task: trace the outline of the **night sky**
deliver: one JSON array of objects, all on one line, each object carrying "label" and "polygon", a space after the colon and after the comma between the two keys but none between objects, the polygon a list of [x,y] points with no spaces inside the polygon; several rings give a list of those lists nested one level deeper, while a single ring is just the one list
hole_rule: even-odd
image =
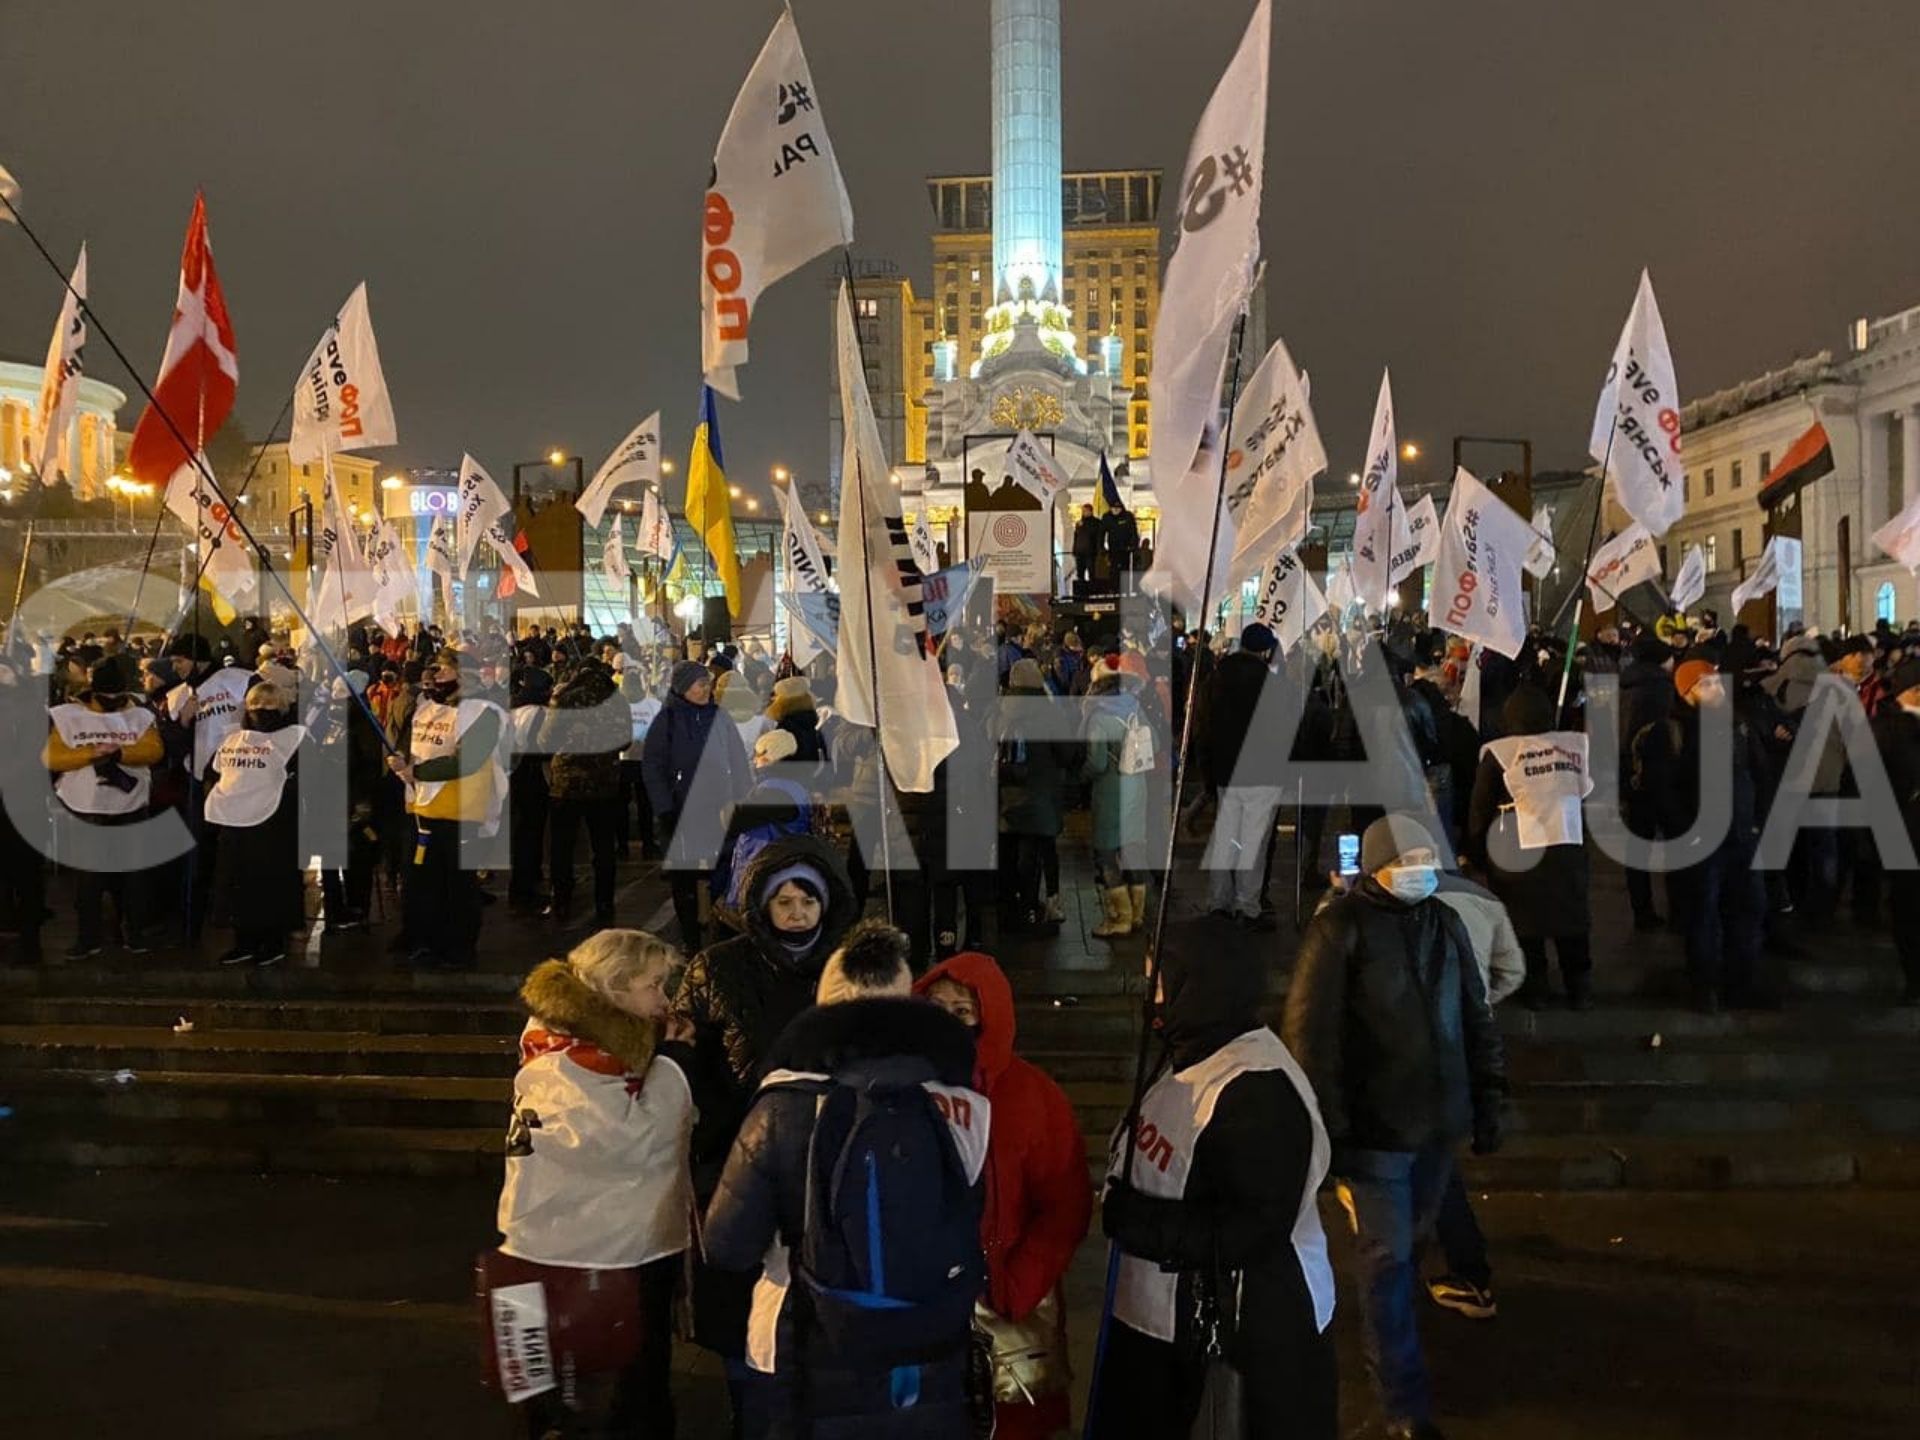
[{"label": "night sky", "polygon": [[[710,156],[734,94],[778,11],[772,0],[326,0],[6,1],[0,12],[0,158],[25,186],[27,213],[65,262],[88,239],[95,305],[139,365],[158,364],[193,186],[202,184],[241,350],[240,418],[257,438],[277,412],[313,342],[354,283],[366,278],[403,438],[395,462],[452,465],[469,448],[498,476],[556,444],[585,453],[589,472],[637,419],[658,406],[682,455],[697,403],[697,219]],[[1533,436],[1541,465],[1579,463],[1601,375],[1643,264],[1652,266],[1686,393],[1698,394],[1843,340],[1848,321],[1920,304],[1919,17],[1913,0],[1279,0],[1264,221],[1271,328],[1313,374],[1315,404],[1337,477],[1358,460],[1382,363],[1393,365],[1403,435],[1441,451],[1455,431]],[[987,0],[796,0],[796,14],[855,207],[858,257],[896,259],[923,288],[930,266],[924,175],[989,169]],[[1176,185],[1191,129],[1251,10],[1245,0],[1065,0],[1065,166],[1162,166]],[[731,475],[757,489],[775,462],[818,475],[826,463],[828,261],[776,287],[758,315],[743,401],[721,415]],[[0,357],[40,361],[57,306],[56,284],[21,236],[0,225]],[[90,371],[132,389],[96,339]]]}]

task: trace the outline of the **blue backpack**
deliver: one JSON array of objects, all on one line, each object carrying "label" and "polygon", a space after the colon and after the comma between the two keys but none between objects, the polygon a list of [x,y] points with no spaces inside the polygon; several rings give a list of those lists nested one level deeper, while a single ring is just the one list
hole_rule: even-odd
[{"label": "blue backpack", "polygon": [[982,1293],[986,1273],[978,1235],[980,1206],[942,1106],[961,1103],[931,1094],[922,1084],[935,1076],[925,1060],[903,1056],[846,1067],[822,1093],[808,1153],[804,1225],[794,1267],[809,1296],[813,1319],[836,1352],[866,1365],[904,1366],[950,1356],[967,1342],[975,1299]]},{"label": "blue backpack", "polygon": [[737,912],[743,911],[749,901],[744,889],[754,859],[766,846],[782,840],[807,836],[812,833],[812,800],[805,787],[792,781],[771,779],[762,781],[755,789],[770,788],[781,792],[794,802],[795,814],[788,819],[756,825],[739,833],[730,852],[719,858],[712,882],[713,891]]}]

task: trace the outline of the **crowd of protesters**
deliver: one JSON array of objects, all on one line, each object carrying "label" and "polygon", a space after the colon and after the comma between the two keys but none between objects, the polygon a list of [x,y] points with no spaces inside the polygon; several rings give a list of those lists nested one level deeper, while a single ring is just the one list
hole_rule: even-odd
[{"label": "crowd of protesters", "polygon": [[[1429,1240],[1443,1268],[1423,1286],[1436,1303],[1476,1319],[1496,1314],[1491,1265],[1457,1162],[1501,1147],[1506,1073],[1493,1004],[1594,1004],[1590,837],[1577,829],[1526,840],[1500,743],[1603,728],[1625,827],[1670,855],[1627,876],[1636,926],[1683,936],[1689,999],[1701,1010],[1781,1005],[1780,961],[1846,909],[1860,929],[1891,928],[1909,1002],[1920,1002],[1920,947],[1867,828],[1804,827],[1785,864],[1756,867],[1761,831],[1796,785],[1818,800],[1889,792],[1907,838],[1920,830],[1920,627],[1840,638],[1794,629],[1776,647],[1708,614],[1604,630],[1577,651],[1536,632],[1513,660],[1481,653],[1405,617],[1370,633],[1321,625],[1290,653],[1258,622],[1228,644],[1174,627],[1159,674],[1132,631],[1036,623],[954,634],[941,651],[959,742],[923,796],[886,788],[874,735],[835,714],[833,668],[726,644],[700,659],[579,628],[462,636],[355,628],[330,667],[254,623],[220,640],[79,635],[5,667],[0,682],[49,684],[44,765],[74,869],[78,961],[115,942],[134,954],[223,932],[222,965],[277,965],[307,921],[302,805],[345,809],[346,846],[320,875],[320,934],[361,930],[391,897],[400,965],[469,969],[493,893],[557,937],[530,979],[500,1215],[504,1256],[525,1267],[618,1274],[637,1339],[593,1380],[526,1406],[533,1434],[672,1434],[668,1341],[676,1296],[687,1299],[686,1334],[722,1358],[740,1435],[1060,1435],[1069,1426],[1063,1279],[1095,1210],[1079,1123],[1058,1083],[1017,1055],[1013,983],[991,950],[1067,922],[1061,846],[1070,832],[1092,863],[1089,936],[1111,943],[1149,932],[1167,826],[1206,847],[1152,963],[1158,1062],[1110,1152],[1100,1223],[1120,1258],[1093,1405],[1097,1435],[1185,1433],[1229,1366],[1248,1435],[1336,1434],[1331,1275],[1315,1195],[1331,1184],[1354,1234],[1367,1368],[1393,1435],[1437,1436],[1413,1304]],[[183,858],[143,869],[89,867],[85,841],[170,811],[195,841]],[[10,805],[5,895],[24,955],[37,960],[47,868]],[[638,930],[620,912],[619,862],[661,861],[679,943]],[[1297,886],[1301,935],[1283,1021],[1269,1029],[1264,945]],[[1366,761],[1351,795],[1288,793],[1287,761]],[[1032,737],[1001,701],[1071,701],[1072,722]],[[1728,824],[1696,827],[1713,766],[1732,771]],[[336,747],[345,791],[298,783],[315,747]],[[1292,867],[1274,874],[1282,828],[1296,832]],[[500,836],[480,867],[467,847]]]}]

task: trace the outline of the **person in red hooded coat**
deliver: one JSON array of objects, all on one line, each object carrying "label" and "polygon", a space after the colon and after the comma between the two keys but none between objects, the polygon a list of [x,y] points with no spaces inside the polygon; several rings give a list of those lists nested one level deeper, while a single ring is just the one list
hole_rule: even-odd
[{"label": "person in red hooded coat", "polygon": [[914,988],[968,1025],[976,1039],[976,1088],[990,1099],[993,1119],[985,1169],[981,1240],[988,1267],[988,1289],[982,1304],[994,1315],[987,1328],[995,1337],[996,1440],[1046,1440],[1069,1429],[1071,1421],[1064,1306],[1059,1292],[1063,1277],[1090,1225],[1092,1198],[1084,1140],[1070,1101],[1052,1077],[1014,1054],[1016,1019],[1010,984],[992,956],[962,951],[929,971]]}]

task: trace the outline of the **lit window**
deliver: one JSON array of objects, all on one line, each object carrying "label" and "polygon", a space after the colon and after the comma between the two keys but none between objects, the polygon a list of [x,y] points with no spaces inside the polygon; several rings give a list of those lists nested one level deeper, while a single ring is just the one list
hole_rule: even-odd
[{"label": "lit window", "polygon": [[1875,606],[1876,619],[1886,622],[1890,625],[1897,621],[1897,610],[1896,589],[1893,582],[1887,581],[1881,584],[1876,591]]},{"label": "lit window", "polygon": [[857,313],[860,318],[877,319],[879,314],[878,300],[868,298],[859,300],[857,304]]},{"label": "lit window", "polygon": [[972,267],[970,274],[970,278],[971,282],[976,284],[980,282],[981,278],[981,270],[977,267]]},{"label": "lit window", "polygon": [[1703,549],[1706,567],[1709,572],[1718,571],[1717,550],[1717,536],[1710,534],[1705,537]]}]

